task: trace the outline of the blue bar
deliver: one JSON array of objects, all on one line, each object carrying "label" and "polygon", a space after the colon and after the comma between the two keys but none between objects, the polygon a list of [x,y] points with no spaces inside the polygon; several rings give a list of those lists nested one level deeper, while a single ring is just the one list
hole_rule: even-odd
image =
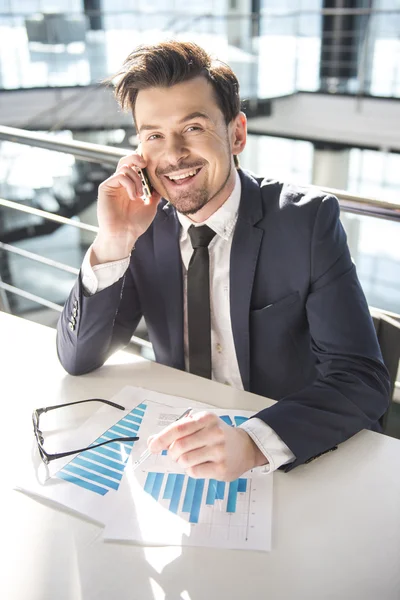
[{"label": "blue bar", "polygon": [[62,472],[64,471],[59,471],[56,475],[56,477],[77,485],[90,491],[104,496],[109,490],[80,479],[68,473]]},{"label": "blue bar", "polygon": [[130,415],[135,415],[139,416],[143,418],[144,414],[144,411],[136,408],[134,409],[127,414]]},{"label": "blue bar", "polygon": [[225,482],[217,481],[217,486],[215,499],[218,500],[222,500],[224,499],[225,489]]},{"label": "blue bar", "polygon": [[117,481],[121,481],[122,477],[123,477],[123,473],[118,473],[92,462],[90,462],[78,456],[73,460],[71,464],[75,465],[76,464],[106,476],[111,478]]},{"label": "blue bar", "polygon": [[88,458],[88,459],[96,461],[109,467],[117,470],[123,472],[125,468],[125,465],[115,461],[109,459],[100,455],[98,455],[91,451],[83,451],[80,456]]},{"label": "blue bar", "polygon": [[69,463],[63,467],[63,471],[64,470],[80,477],[88,479],[94,482],[103,486],[117,490],[119,486],[119,482],[116,482],[112,480],[106,479],[105,478],[80,468],[73,465],[73,463]]},{"label": "blue bar", "polygon": [[237,496],[238,490],[238,480],[234,480],[236,481],[231,482],[229,486],[229,490],[227,504],[227,512],[232,513],[236,511]]},{"label": "blue bar", "polygon": [[167,450],[163,450],[161,454],[162,456],[166,456],[168,452]]},{"label": "blue bar", "polygon": [[217,481],[214,479],[210,479],[209,481],[207,495],[206,500],[206,504],[209,505],[214,505],[216,497],[217,487]]},{"label": "blue bar", "polygon": [[123,436],[130,437],[134,437],[136,433],[135,431],[132,431],[131,435],[127,430],[120,427],[116,425],[114,425],[110,430],[111,433],[116,432],[116,436],[115,437]]},{"label": "blue bar", "polygon": [[247,417],[239,416],[234,416],[234,418],[236,426],[240,426],[240,425],[248,420],[248,418]]},{"label": "blue bar", "polygon": [[144,487],[144,491],[150,494],[152,493],[152,491],[156,475],[157,474],[153,472],[149,472],[147,475],[147,476]]},{"label": "blue bar", "polygon": [[222,415],[224,416],[220,416],[220,419],[224,421],[226,423],[231,426],[233,426],[233,423],[231,419],[228,415]]},{"label": "blue bar", "polygon": [[247,486],[247,479],[242,478],[238,480],[238,492],[246,492]]},{"label": "blue bar", "polygon": [[125,417],[125,418],[130,421],[132,421],[136,423],[141,424],[143,418],[129,414]]},{"label": "blue bar", "polygon": [[141,424],[142,421],[142,417],[135,416],[130,414],[128,414],[120,421],[125,420],[126,420],[136,424]]},{"label": "blue bar", "polygon": [[185,475],[181,474],[176,474],[176,477],[173,491],[170,503],[169,510],[174,513],[178,512],[179,503],[182,489]]},{"label": "blue bar", "polygon": [[121,427],[125,428],[130,431],[134,431],[136,432],[141,427],[136,424],[131,422],[127,419],[125,419],[115,424],[119,427]]},{"label": "blue bar", "polygon": [[190,523],[198,523],[199,516],[202,498],[204,488],[205,480],[203,479],[197,479],[194,494],[191,511],[190,513],[189,520]]},{"label": "blue bar", "polygon": [[152,497],[157,501],[158,500],[162,484],[164,478],[164,474],[162,473],[156,473],[156,475],[151,493]]},{"label": "blue bar", "polygon": [[182,512],[186,512],[190,513],[192,505],[195,488],[196,482],[197,481],[193,478],[189,477],[188,480],[185,496],[183,505]]},{"label": "blue bar", "polygon": [[174,487],[175,484],[176,474],[172,474],[171,472],[168,476],[166,485],[164,491],[163,499],[171,500]]},{"label": "blue bar", "polygon": [[102,454],[112,459],[117,460],[121,462],[126,463],[129,458],[130,452],[130,451],[123,454],[122,454],[120,450],[117,452],[109,448],[114,445],[112,444],[106,444],[108,445],[98,447],[94,449],[94,452],[97,453]]},{"label": "blue bar", "polygon": [[136,408],[136,409],[140,409],[145,410],[147,407],[148,406],[144,403],[139,404]]}]

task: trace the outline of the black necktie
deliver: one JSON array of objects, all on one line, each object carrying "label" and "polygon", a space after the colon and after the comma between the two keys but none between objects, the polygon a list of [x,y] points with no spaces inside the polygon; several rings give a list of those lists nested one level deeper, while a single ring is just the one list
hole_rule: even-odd
[{"label": "black necktie", "polygon": [[207,225],[196,227],[190,226],[188,230],[193,249],[193,253],[189,264],[187,278],[187,299],[189,354],[189,371],[194,374],[211,379],[211,333],[210,300],[209,259],[208,246],[215,234]]}]

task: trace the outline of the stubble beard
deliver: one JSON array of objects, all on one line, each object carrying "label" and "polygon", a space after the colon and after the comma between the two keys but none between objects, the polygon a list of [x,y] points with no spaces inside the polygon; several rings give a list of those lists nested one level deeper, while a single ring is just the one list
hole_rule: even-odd
[{"label": "stubble beard", "polygon": [[210,193],[207,179],[201,188],[190,193],[186,192],[183,193],[174,198],[169,198],[170,203],[174,206],[179,213],[187,216],[196,214],[199,211],[219,194],[223,190],[230,178],[232,167],[231,160],[229,163],[227,174],[222,184],[215,193],[211,194]]}]

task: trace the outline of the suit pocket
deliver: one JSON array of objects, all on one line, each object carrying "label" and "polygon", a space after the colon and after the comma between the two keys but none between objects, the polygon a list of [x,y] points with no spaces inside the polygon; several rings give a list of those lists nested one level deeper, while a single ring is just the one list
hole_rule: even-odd
[{"label": "suit pocket", "polygon": [[292,306],[300,300],[300,295],[298,291],[296,291],[283,298],[260,309],[254,310],[251,311],[251,315],[256,318],[266,316],[272,314],[274,315],[286,308]]}]

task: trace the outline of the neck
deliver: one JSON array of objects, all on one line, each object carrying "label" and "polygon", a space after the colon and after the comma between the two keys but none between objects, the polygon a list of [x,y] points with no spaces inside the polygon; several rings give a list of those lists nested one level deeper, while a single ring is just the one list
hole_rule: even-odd
[{"label": "neck", "polygon": [[203,208],[193,215],[186,215],[195,223],[201,223],[205,221],[221,207],[231,195],[234,189],[236,181],[236,168],[231,168],[226,181],[222,188],[215,196],[211,198]]}]

